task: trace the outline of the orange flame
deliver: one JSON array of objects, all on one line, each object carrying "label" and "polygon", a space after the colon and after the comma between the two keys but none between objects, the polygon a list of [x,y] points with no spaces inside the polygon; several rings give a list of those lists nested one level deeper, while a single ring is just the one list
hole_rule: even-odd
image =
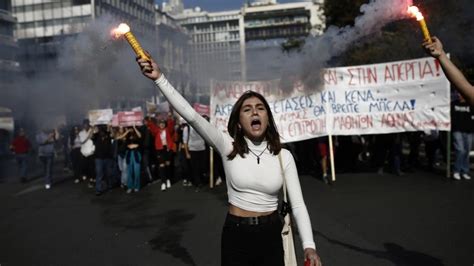
[{"label": "orange flame", "polygon": [[121,23],[117,28],[113,29],[112,28],[111,35],[118,39],[119,38],[125,34],[125,33],[130,32],[130,28],[127,24],[123,23]]},{"label": "orange flame", "polygon": [[416,17],[417,21],[420,21],[424,19],[423,15],[422,14],[419,10],[418,7],[414,6],[410,6],[408,9],[408,13],[413,17]]},{"label": "orange flame", "polygon": [[420,25],[425,41],[431,42],[431,37],[426,23],[424,18],[422,14],[416,6],[411,6],[408,8],[408,12],[411,16],[416,18]]}]

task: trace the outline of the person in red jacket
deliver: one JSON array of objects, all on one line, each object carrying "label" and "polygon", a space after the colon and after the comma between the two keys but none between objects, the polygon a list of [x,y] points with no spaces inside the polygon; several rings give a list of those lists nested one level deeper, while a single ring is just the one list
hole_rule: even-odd
[{"label": "person in red jacket", "polygon": [[152,134],[155,138],[155,148],[159,165],[159,171],[162,181],[161,190],[164,191],[171,186],[170,180],[171,172],[171,162],[172,154],[176,149],[174,139],[174,120],[171,113],[169,113],[167,121],[161,119],[158,123],[158,127],[156,124],[149,120],[146,123],[148,128]]},{"label": "person in red jacket", "polygon": [[27,173],[28,165],[28,154],[31,148],[31,146],[30,142],[26,136],[24,128],[20,128],[18,132],[18,134],[13,140],[10,146],[11,151],[14,153],[19,167],[20,176],[21,180],[22,183],[26,182]]}]

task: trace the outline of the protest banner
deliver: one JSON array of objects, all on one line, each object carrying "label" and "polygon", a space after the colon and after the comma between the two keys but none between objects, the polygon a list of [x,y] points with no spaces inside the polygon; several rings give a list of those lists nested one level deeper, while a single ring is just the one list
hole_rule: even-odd
[{"label": "protest banner", "polygon": [[210,116],[210,107],[211,106],[198,103],[194,103],[193,107],[195,111],[202,115]]},{"label": "protest banner", "polygon": [[148,117],[149,116],[153,115],[154,117],[154,115],[157,111],[158,107],[157,104],[156,104],[152,102],[148,102],[147,100],[146,105],[146,109]]},{"label": "protest banner", "polygon": [[144,116],[142,111],[126,111],[124,112],[119,112],[117,113],[118,125],[124,127],[136,126],[140,126],[143,125],[143,120]]},{"label": "protest banner", "polygon": [[157,112],[162,114],[164,113],[168,113],[170,110],[169,103],[167,102],[163,102],[158,104],[157,105]]},{"label": "protest banner", "polygon": [[119,125],[118,114],[114,114],[112,118],[112,119],[111,123],[112,127],[118,127]]},{"label": "protest banner", "polygon": [[14,121],[13,117],[0,117],[0,129],[2,129],[8,131],[13,132],[14,128]]},{"label": "protest banner", "polygon": [[95,110],[91,110],[88,112],[89,122],[90,120],[90,125],[94,126],[95,125],[105,125],[109,124],[112,120],[113,114],[113,110],[111,109],[99,109]]},{"label": "protest banner", "polygon": [[213,81],[211,85],[211,122],[225,132],[233,104],[245,91],[252,90],[261,93],[268,101],[283,142],[290,142],[328,135],[358,135],[430,130],[450,130],[450,100],[449,83],[436,60],[431,57],[403,61],[369,65],[324,69],[321,74],[322,90],[305,88],[303,83],[297,81],[293,83],[293,92],[283,95],[279,80],[246,82]]}]

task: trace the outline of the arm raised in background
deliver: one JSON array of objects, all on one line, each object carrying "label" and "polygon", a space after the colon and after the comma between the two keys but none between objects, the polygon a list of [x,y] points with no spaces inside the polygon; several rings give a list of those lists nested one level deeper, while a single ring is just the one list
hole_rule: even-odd
[{"label": "arm raised in background", "polygon": [[470,105],[474,105],[474,87],[466,78],[458,68],[449,58],[443,49],[443,46],[440,40],[436,37],[432,37],[432,42],[424,42],[423,46],[427,53],[433,57],[438,59],[443,70],[446,76],[459,92],[463,95],[466,100]]},{"label": "arm raised in background", "polygon": [[155,82],[159,89],[174,109],[177,112],[211,145],[215,147],[221,154],[228,154],[230,151],[228,147],[232,148],[231,140],[226,138],[225,134],[210,124],[207,120],[197,113],[194,109],[167,80],[160,70],[156,62],[150,57],[150,60],[140,59],[136,59],[139,65],[143,74],[144,75]]}]

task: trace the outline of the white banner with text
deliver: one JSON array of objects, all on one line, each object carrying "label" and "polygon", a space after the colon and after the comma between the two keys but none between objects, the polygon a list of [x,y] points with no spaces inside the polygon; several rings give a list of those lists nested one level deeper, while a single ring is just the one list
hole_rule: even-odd
[{"label": "white banner with text", "polygon": [[251,89],[263,95],[268,101],[283,142],[297,141],[327,135],[358,135],[430,130],[450,130],[450,85],[437,61],[431,57],[411,60],[369,65],[324,69],[321,78],[322,89],[318,91],[308,89],[299,81],[292,82],[292,93],[283,93],[280,80],[247,82],[213,81],[211,85],[211,122],[225,132],[233,105],[242,94]]}]

